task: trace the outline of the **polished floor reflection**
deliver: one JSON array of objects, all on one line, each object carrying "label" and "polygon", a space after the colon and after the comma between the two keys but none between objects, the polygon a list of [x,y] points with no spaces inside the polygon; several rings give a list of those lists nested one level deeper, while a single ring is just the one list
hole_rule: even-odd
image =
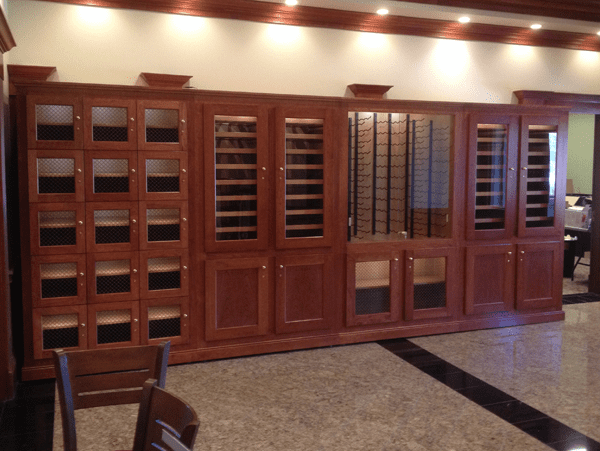
[{"label": "polished floor reflection", "polygon": [[[346,450],[476,451],[599,450],[600,402],[600,339],[596,332],[600,319],[600,302],[565,305],[566,320],[561,322],[353,345],[168,367],[167,388],[190,402],[200,414],[201,426],[196,447],[200,450]],[[1,406],[0,450],[50,451],[54,437],[54,450],[61,450],[60,421],[54,422],[54,389],[51,381],[22,384],[19,399]],[[117,414],[97,411],[80,418],[81,450],[129,449],[133,433],[128,421],[122,421]]]}]

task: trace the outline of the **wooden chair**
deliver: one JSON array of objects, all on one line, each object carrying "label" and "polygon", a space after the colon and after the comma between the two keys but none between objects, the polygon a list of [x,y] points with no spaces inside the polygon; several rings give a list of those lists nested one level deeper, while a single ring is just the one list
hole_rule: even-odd
[{"label": "wooden chair", "polygon": [[68,351],[57,350],[53,352],[54,363],[61,411],[64,447],[64,451],[77,451],[75,416],[74,410],[95,407],[136,403],[140,402],[144,383],[148,378],[156,379],[159,387],[164,388],[170,347],[170,342],[164,342],[158,345],[96,350]]},{"label": "wooden chair", "polygon": [[190,451],[193,447],[199,426],[198,418],[193,408],[180,398],[158,387],[157,381],[150,379],[144,383],[142,398],[140,404],[134,441],[133,451],[154,451],[158,450],[169,451]]}]

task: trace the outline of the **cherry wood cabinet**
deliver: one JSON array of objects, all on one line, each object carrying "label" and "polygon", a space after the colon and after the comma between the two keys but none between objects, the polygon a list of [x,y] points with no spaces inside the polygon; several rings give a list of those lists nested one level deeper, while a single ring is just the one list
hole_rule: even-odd
[{"label": "cherry wood cabinet", "polygon": [[519,244],[517,248],[516,310],[525,310],[552,307],[560,308],[562,289],[562,264],[564,244],[560,242],[546,242]]},{"label": "cherry wood cabinet", "polygon": [[515,307],[515,286],[516,246],[509,244],[499,244],[497,245],[475,245],[466,247],[466,269],[465,304],[464,312],[468,315],[507,311],[513,311]]},{"label": "cherry wood cabinet", "polygon": [[51,349],[107,348],[172,340],[171,364],[385,339],[563,319],[560,294],[567,112],[556,108],[297,96],[133,87],[24,82],[16,84],[24,328],[24,380],[52,377]]},{"label": "cherry wood cabinet", "polygon": [[204,109],[204,156],[205,170],[204,174],[205,202],[205,249],[211,252],[245,250],[262,250],[268,247],[269,196],[269,182],[272,172],[269,168],[268,125],[268,113],[266,108],[252,105],[245,106],[227,105],[206,105]]},{"label": "cherry wood cabinet", "polygon": [[137,123],[143,123],[136,119],[137,113],[137,105],[135,99],[96,97],[84,97],[83,101],[84,117],[87,119],[83,121],[84,137],[84,148],[89,149],[101,149],[114,151],[137,150]]},{"label": "cherry wood cabinet", "polygon": [[348,254],[346,272],[347,281],[346,302],[346,326],[354,326],[394,322],[398,321],[402,312],[401,305],[402,282],[401,271],[403,264],[401,253],[393,251],[381,253]]},{"label": "cherry wood cabinet", "polygon": [[268,332],[269,320],[269,274],[271,270],[268,259],[264,257],[212,260],[206,260],[206,292],[205,296],[206,310],[206,340],[221,340],[264,335]]},{"label": "cherry wood cabinet", "polygon": [[407,321],[447,317],[452,316],[458,299],[456,288],[457,278],[456,269],[459,265],[456,248],[425,248],[405,251],[405,317]]},{"label": "cherry wood cabinet", "polygon": [[331,255],[288,255],[277,257],[276,262],[276,333],[285,333],[327,329],[331,327],[333,320],[333,306],[330,301],[333,297],[331,281],[333,277],[333,259]]}]

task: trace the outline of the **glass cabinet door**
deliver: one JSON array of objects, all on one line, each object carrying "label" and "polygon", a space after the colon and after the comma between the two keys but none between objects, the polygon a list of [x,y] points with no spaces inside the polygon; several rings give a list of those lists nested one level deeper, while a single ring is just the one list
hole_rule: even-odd
[{"label": "glass cabinet door", "polygon": [[207,107],[205,119],[206,150],[205,154],[206,182],[205,189],[207,197],[206,204],[206,245],[208,251],[231,250],[263,249],[267,247],[268,216],[268,182],[267,173],[268,159],[267,136],[267,115],[264,109],[252,107]]},{"label": "glass cabinet door", "polygon": [[564,196],[565,187],[563,182],[564,176],[558,176],[566,165],[564,158],[563,141],[566,134],[566,123],[558,118],[531,118],[527,117],[522,119],[521,138],[521,158],[519,172],[520,176],[519,235],[524,236],[553,234],[560,231],[564,209],[561,205],[557,209],[556,201],[559,190],[562,194],[560,198]]},{"label": "glass cabinet door", "polygon": [[467,238],[472,239],[489,239],[506,238],[513,234],[515,215],[514,191],[516,187],[516,138],[517,122],[515,117],[492,117],[480,115],[473,115],[470,122],[469,189],[467,226]]},{"label": "glass cabinet door", "polygon": [[331,212],[330,173],[331,169],[329,131],[330,123],[329,112],[325,110],[321,111],[280,110],[277,114],[277,242],[278,248],[325,246],[329,245],[330,235],[328,230]]}]

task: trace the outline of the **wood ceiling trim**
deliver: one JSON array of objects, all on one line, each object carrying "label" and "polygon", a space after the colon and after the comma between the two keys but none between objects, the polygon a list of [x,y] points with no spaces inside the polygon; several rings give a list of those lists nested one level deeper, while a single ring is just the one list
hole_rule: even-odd
[{"label": "wood ceiling trim", "polygon": [[559,18],[592,22],[600,22],[600,10],[597,0],[569,0],[565,1],[547,0],[431,0],[394,0],[406,2],[433,5],[443,7],[461,8],[519,14],[531,16],[538,16]]},{"label": "wood ceiling trim", "polygon": [[240,20],[280,24],[339,29],[370,32],[472,41],[477,41],[570,49],[577,50],[600,51],[600,39],[597,35],[550,30],[533,30],[526,28],[504,26],[475,23],[461,24],[457,22],[400,16],[382,16],[367,13],[301,6],[289,7],[284,4],[245,0],[56,0],[44,0],[52,2],[117,8]]}]

